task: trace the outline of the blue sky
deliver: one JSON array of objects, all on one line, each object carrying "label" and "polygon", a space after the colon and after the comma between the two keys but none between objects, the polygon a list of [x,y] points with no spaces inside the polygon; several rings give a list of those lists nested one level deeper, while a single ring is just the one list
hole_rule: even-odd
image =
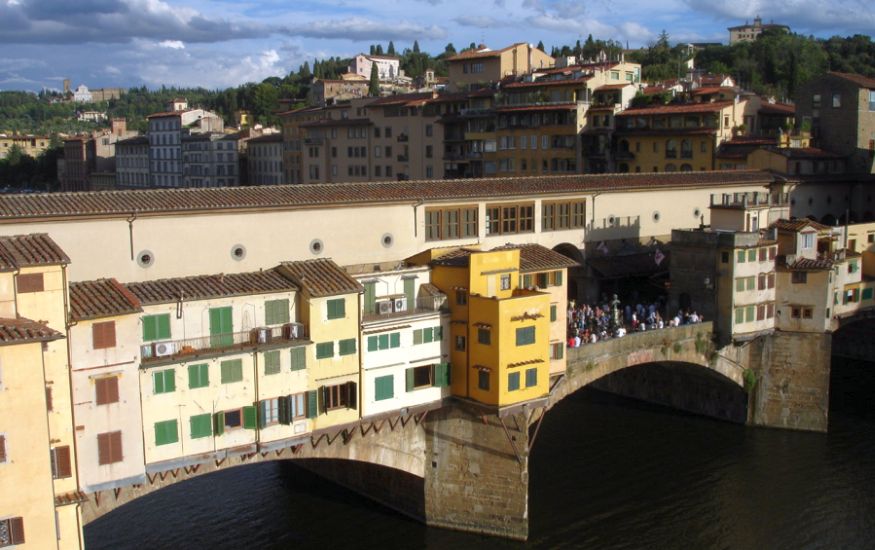
[{"label": "blue sky", "polygon": [[760,17],[789,25],[796,32],[818,36],[873,34],[875,15],[869,0],[732,0],[441,0],[298,1],[283,0],[0,0],[0,90],[60,88],[64,77],[91,87],[176,85],[221,88],[286,74],[307,60],[332,56],[351,56],[374,43],[393,40],[397,49],[409,48],[416,39],[423,50],[439,54],[450,41],[459,49],[474,41],[495,48],[522,41],[535,43],[542,39],[546,46],[569,44],[590,34],[597,38],[616,39],[633,47],[647,45],[665,28],[673,41],[727,41],[727,27]]}]

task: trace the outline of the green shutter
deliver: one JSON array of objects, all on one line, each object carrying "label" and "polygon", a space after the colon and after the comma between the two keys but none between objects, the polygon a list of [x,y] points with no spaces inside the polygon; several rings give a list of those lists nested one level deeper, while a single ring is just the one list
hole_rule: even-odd
[{"label": "green shutter", "polygon": [[412,278],[407,278],[409,279],[404,279],[404,293],[406,298],[408,311],[415,311],[415,302],[416,298],[415,293],[415,287],[416,279]]},{"label": "green shutter", "polygon": [[436,326],[438,327],[434,327],[433,331],[434,341],[438,341],[442,340],[442,327],[440,326]]},{"label": "green shutter", "polygon": [[257,411],[257,424],[259,429],[263,429],[266,425],[266,410],[268,406],[268,401],[259,401],[258,404],[256,411]]},{"label": "green shutter", "polygon": [[290,322],[290,314],[289,299],[278,299],[276,300],[270,300],[265,302],[265,324],[269,325],[284,324]]},{"label": "green shutter", "polygon": [[297,347],[291,349],[291,370],[294,371],[302,370],[306,368],[306,347]]},{"label": "green shutter", "polygon": [[380,334],[378,337],[379,350],[389,349],[389,335],[387,334]]},{"label": "green shutter", "polygon": [[390,347],[392,348],[396,348],[400,347],[400,333],[398,332],[394,332],[389,335],[390,337]]},{"label": "green shutter", "polygon": [[327,301],[327,319],[331,320],[334,319],[340,319],[345,317],[345,298],[339,298],[337,299],[332,299]]},{"label": "green shutter", "polygon": [[409,392],[413,391],[414,387],[414,368],[409,368],[405,370],[406,384],[406,391]]},{"label": "green shutter", "polygon": [[178,442],[178,430],[177,419],[154,423],[155,433],[155,445],[157,446],[174,443]]},{"label": "green shutter", "polygon": [[242,370],[242,360],[240,359],[222,361],[220,365],[221,369],[221,383],[225,384],[242,381],[243,377]]},{"label": "green shutter", "polygon": [[550,309],[550,320],[551,322],[555,322],[557,320],[558,316],[558,306],[555,304],[551,304]]},{"label": "green shutter", "polygon": [[153,373],[154,394],[170,393],[175,391],[175,373],[174,369],[165,369],[167,370],[158,371]]},{"label": "green shutter", "polygon": [[291,409],[292,404],[291,401],[291,396],[282,396],[278,398],[278,419],[281,424],[287,425],[291,424],[293,413]]},{"label": "green shutter", "polygon": [[334,353],[334,342],[325,342],[316,344],[316,355],[317,359],[321,359],[333,357]]},{"label": "green shutter", "polygon": [[264,353],[264,371],[265,375],[279,374],[281,366],[280,350],[273,350]]},{"label": "green shutter", "polygon": [[414,345],[418,345],[423,343],[423,333],[422,329],[417,329],[413,331],[413,343]]},{"label": "green shutter", "polygon": [[307,391],[307,418],[315,418],[318,414],[318,394],[317,390]]},{"label": "green shutter", "polygon": [[520,385],[520,372],[509,372],[508,375],[508,388],[507,386],[508,391],[514,391],[519,389]]},{"label": "green shutter", "polygon": [[194,439],[211,436],[213,434],[212,427],[212,421],[211,416],[208,412],[207,414],[195,415],[190,417],[190,422],[191,438]]},{"label": "green shutter", "polygon": [[448,363],[439,363],[434,365],[434,379],[433,386],[438,387],[445,387],[449,385],[449,377],[450,369]]},{"label": "green shutter", "polygon": [[377,336],[369,336],[367,342],[367,350],[370,352],[379,350],[378,349],[378,340]]},{"label": "green shutter", "polygon": [[232,306],[227,307],[211,308],[209,311],[211,343],[211,347],[225,347],[233,344]]},{"label": "green shutter", "polygon": [[526,387],[532,387],[537,385],[537,368],[531,368],[526,371]]},{"label": "green shutter", "polygon": [[516,329],[516,344],[517,346],[533,344],[535,341],[535,327],[534,326],[530,327],[525,327]]},{"label": "green shutter", "polygon": [[525,274],[527,275],[523,275],[523,286],[526,288],[531,288],[533,285],[533,276],[530,274]]},{"label": "green shutter", "polygon": [[378,401],[394,398],[394,378],[392,374],[375,378],[375,400]]},{"label": "green shutter", "polygon": [[869,300],[873,298],[873,292],[875,289],[871,288],[864,288],[862,292],[862,299],[865,300]]},{"label": "green shutter", "polygon": [[222,435],[224,431],[224,412],[217,412],[214,416],[214,431],[215,435]]},{"label": "green shutter", "polygon": [[188,367],[189,389],[193,389],[207,387],[209,386],[209,369],[208,364],[196,364],[194,365],[189,365]]},{"label": "green shutter", "polygon": [[363,282],[364,292],[363,306],[365,315],[371,315],[376,313],[376,282]]},{"label": "green shutter", "polygon": [[356,350],[356,339],[353,338],[339,341],[339,356],[355,354]]},{"label": "green shutter", "polygon": [[740,250],[738,251],[737,252],[737,263],[744,263],[745,261],[745,252],[744,250]]},{"label": "green shutter", "polygon": [[347,409],[357,409],[357,382],[347,382],[345,389],[347,393]]},{"label": "green shutter", "polygon": [[428,328],[423,329],[423,343],[429,343],[433,341],[433,328],[430,327]]},{"label": "green shutter", "polygon": [[563,272],[561,271],[558,271],[554,272],[554,285],[557,286],[561,286],[563,283]]},{"label": "green shutter", "polygon": [[257,417],[256,408],[253,406],[247,406],[243,408],[243,427],[246,429],[255,429],[257,422]]},{"label": "green shutter", "polygon": [[159,314],[155,315],[150,315],[142,317],[143,341],[149,341],[166,339],[170,339],[170,319],[169,314]]}]

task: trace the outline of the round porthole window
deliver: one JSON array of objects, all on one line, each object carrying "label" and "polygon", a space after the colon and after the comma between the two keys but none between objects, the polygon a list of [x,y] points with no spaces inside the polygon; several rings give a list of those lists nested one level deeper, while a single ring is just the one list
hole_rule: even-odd
[{"label": "round porthole window", "polygon": [[309,247],[312,254],[317,255],[322,253],[324,249],[324,243],[319,239],[313,239],[310,244]]},{"label": "round porthole window", "polygon": [[246,249],[242,244],[237,244],[232,247],[230,253],[233,260],[239,261],[243,260],[246,256]]},{"label": "round porthole window", "polygon": [[613,226],[616,220],[615,216],[611,215],[609,215],[607,219],[609,225]]},{"label": "round porthole window", "polygon": [[140,267],[146,268],[151,266],[154,262],[154,255],[150,250],[145,250],[140,252],[137,256],[137,262]]},{"label": "round porthole window", "polygon": [[694,208],[693,213],[693,217],[697,219],[701,216],[701,210],[698,208]]},{"label": "round porthole window", "polygon": [[388,248],[392,246],[394,242],[394,239],[392,235],[393,234],[387,233],[381,237],[381,242],[382,246]]},{"label": "round porthole window", "polygon": [[654,211],[652,215],[652,218],[654,222],[659,222],[661,216],[659,212],[658,211]]}]

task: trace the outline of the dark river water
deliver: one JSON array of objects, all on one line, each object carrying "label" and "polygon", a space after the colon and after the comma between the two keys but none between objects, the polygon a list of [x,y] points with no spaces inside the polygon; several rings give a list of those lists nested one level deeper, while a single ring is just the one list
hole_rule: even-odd
[{"label": "dark river water", "polygon": [[570,396],[548,414],[532,454],[530,486],[530,541],[524,544],[425,527],[317,477],[288,462],[258,464],[196,478],[144,497],[85,527],[86,550],[138,548],[150,549],[349,548],[426,548],[763,549],[875,549],[875,364],[834,361],[829,434],[818,434],[751,428],[715,421],[588,390]]}]

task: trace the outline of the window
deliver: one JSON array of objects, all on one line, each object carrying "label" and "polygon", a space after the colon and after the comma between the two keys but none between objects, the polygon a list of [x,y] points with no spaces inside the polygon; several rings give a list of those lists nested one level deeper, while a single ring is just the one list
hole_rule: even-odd
[{"label": "window", "polygon": [[322,386],[322,402],[324,411],[328,411],[341,408],[345,408],[356,409],[356,388],[357,386],[355,382],[347,382],[347,383],[331,386]]},{"label": "window", "polygon": [[841,94],[839,93],[834,93],[832,96],[832,107],[835,108],[840,108],[841,106]]},{"label": "window", "polygon": [[581,228],[585,226],[585,201],[561,201],[559,202],[546,202],[542,203],[542,230],[546,231],[555,230],[560,230],[576,228]]},{"label": "window", "polygon": [[429,343],[436,341],[440,341],[442,338],[442,328],[439,326],[420,329],[413,330],[413,341],[414,345]]},{"label": "window", "polygon": [[195,415],[190,417],[190,435],[191,439],[195,439],[212,436],[213,434],[211,414],[207,413],[205,414]]},{"label": "window", "polygon": [[327,319],[331,320],[345,318],[345,298],[339,298],[337,299],[332,299],[327,301]]},{"label": "window", "polygon": [[177,419],[164,421],[154,423],[155,439],[155,445],[158,446],[176,443],[178,442],[178,428]]},{"label": "window", "polygon": [[564,343],[559,342],[557,343],[551,343],[550,347],[549,360],[559,360],[563,359],[564,355]]},{"label": "window", "polygon": [[123,460],[122,445],[122,431],[116,431],[114,432],[102,433],[97,435],[98,449],[98,461],[100,465],[104,465],[122,461]]},{"label": "window", "polygon": [[5,435],[0,434],[0,463],[5,463],[7,460],[6,444],[6,440]]},{"label": "window", "polygon": [[156,315],[150,315],[142,317],[143,341],[150,341],[166,339],[170,338],[170,314],[160,314]]},{"label": "window", "polygon": [[277,300],[270,300],[265,302],[265,324],[269,325],[284,324],[290,322],[290,314],[289,299],[279,299]]},{"label": "window", "polygon": [[434,384],[433,373],[433,365],[425,365],[406,369],[406,388],[408,392],[413,390],[433,386]]},{"label": "window", "polygon": [[35,273],[31,274],[20,274],[16,276],[16,285],[18,293],[27,293],[40,292],[44,291],[44,279],[42,273]]},{"label": "window", "polygon": [[532,387],[537,385],[538,376],[537,375],[537,368],[531,368],[526,370],[526,387]]},{"label": "window", "polygon": [[508,391],[514,391],[520,388],[520,372],[509,372],[508,375],[508,388],[507,386]]},{"label": "window", "polygon": [[875,111],[875,91],[871,90],[869,92],[869,111]]},{"label": "window", "polygon": [[394,398],[394,379],[393,375],[385,375],[387,376],[375,377],[375,401],[379,401]]},{"label": "window", "polygon": [[745,251],[741,250],[737,251],[737,263],[744,263],[745,261],[746,256]]},{"label": "window", "polygon": [[239,382],[243,380],[242,359],[233,359],[235,360],[222,361],[220,364],[221,373],[220,375],[221,383],[224,384]]},{"label": "window", "polygon": [[307,393],[301,393],[287,396],[279,399],[279,419],[280,423],[287,424],[298,419],[304,418],[308,416],[308,410],[309,401],[312,401],[313,417],[315,417],[316,411],[316,391],[310,392],[314,397],[308,401]]},{"label": "window", "polygon": [[768,248],[760,248],[758,252],[758,260],[761,262],[766,261],[768,252]]},{"label": "window", "polygon": [[69,446],[59,446],[51,449],[50,452],[52,475],[53,479],[66,478],[72,476],[70,448]]},{"label": "window", "polygon": [[341,356],[355,354],[356,352],[356,338],[341,340],[338,342],[339,354]]},{"label": "window", "polygon": [[500,276],[500,290],[510,290],[511,286],[511,279],[510,274],[504,274]]},{"label": "window", "polygon": [[550,322],[554,322],[557,320],[558,316],[558,305],[556,304],[551,304],[550,307]]},{"label": "window", "polygon": [[807,272],[802,272],[794,271],[791,275],[791,283],[796,284],[807,284]]},{"label": "window", "polygon": [[281,367],[280,350],[272,350],[264,353],[264,374],[268,375],[279,374]]},{"label": "window", "polygon": [[529,345],[535,343],[535,326],[530,327],[525,327],[516,329],[516,346]]},{"label": "window", "polygon": [[486,234],[500,234],[529,232],[533,231],[533,218],[534,204],[509,205],[488,205],[486,209]]},{"label": "window", "polygon": [[171,393],[175,391],[175,372],[173,368],[169,369],[153,372],[153,389],[155,394]]},{"label": "window", "polygon": [[802,236],[802,248],[814,248],[814,239],[815,233],[805,233],[800,236]]},{"label": "window", "polygon": [[744,308],[735,308],[735,324],[739,324],[744,323]]},{"label": "window", "polygon": [[334,356],[334,342],[325,342],[323,343],[316,343],[316,358],[319,359],[329,358]]},{"label": "window", "polygon": [[747,252],[747,260],[748,262],[752,262],[756,261],[757,254],[756,249],[749,249]]},{"label": "window", "polygon": [[15,517],[13,518],[7,518],[0,520],[0,547],[7,546],[16,545],[25,543],[24,529],[23,524],[23,518],[19,517]]},{"label": "window", "polygon": [[467,304],[467,291],[459,288],[456,292],[456,304],[462,306]]},{"label": "window", "polygon": [[455,341],[455,347],[456,351],[465,351],[466,347],[466,338],[463,336],[456,336]]},{"label": "window", "polygon": [[295,371],[302,370],[306,369],[306,348],[302,347],[291,348],[290,354],[291,356],[291,371]]},{"label": "window", "polygon": [[113,321],[94,323],[92,326],[92,337],[93,349],[101,349],[112,348],[116,346],[115,322]]},{"label": "window", "polygon": [[488,391],[490,386],[489,381],[489,372],[485,370],[480,370],[478,373],[478,388],[481,390]]},{"label": "window", "polygon": [[491,345],[491,333],[490,329],[486,328],[478,328],[478,343],[484,345]]},{"label": "window", "polygon": [[802,313],[802,317],[805,319],[811,319],[813,315],[813,309],[809,307],[804,307]]},{"label": "window", "polygon": [[[395,332],[391,333],[387,333],[376,335],[372,335],[368,337],[368,351],[377,351],[396,348],[400,347],[400,332]],[[431,337],[431,333],[429,333],[429,337]]]},{"label": "window", "polygon": [[[267,399],[259,402],[259,413],[258,417],[259,427],[263,427],[279,423],[281,422],[280,407],[280,401],[287,399],[284,397],[282,398],[277,398]],[[284,413],[283,420],[285,420],[286,416]]]},{"label": "window", "polygon": [[96,405],[104,405],[119,402],[118,377],[114,376],[109,377],[99,378],[94,379],[96,396]]},{"label": "window", "polygon": [[546,273],[540,273],[536,274],[536,283],[539,288],[543,289],[549,287],[549,274],[545,272]]}]

